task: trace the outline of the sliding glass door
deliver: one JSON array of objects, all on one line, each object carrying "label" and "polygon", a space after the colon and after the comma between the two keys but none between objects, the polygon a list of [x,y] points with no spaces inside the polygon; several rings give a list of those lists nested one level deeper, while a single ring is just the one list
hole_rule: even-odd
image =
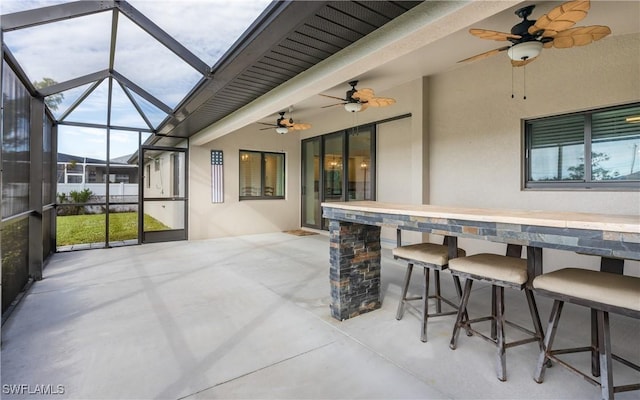
[{"label": "sliding glass door", "polygon": [[333,133],[308,139],[302,142],[302,193],[301,197],[302,221],[303,226],[319,229],[328,229],[327,222],[321,218],[321,202],[328,202],[364,200],[375,200],[375,126],[371,125]]}]

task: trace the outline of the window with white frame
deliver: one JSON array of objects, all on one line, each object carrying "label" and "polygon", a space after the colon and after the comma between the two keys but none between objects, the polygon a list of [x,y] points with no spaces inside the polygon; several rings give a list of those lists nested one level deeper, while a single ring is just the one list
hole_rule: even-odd
[{"label": "window with white frame", "polygon": [[525,188],[568,188],[591,189],[603,188],[640,189],[640,102],[627,105],[543,118],[524,121],[525,144],[524,155]]}]

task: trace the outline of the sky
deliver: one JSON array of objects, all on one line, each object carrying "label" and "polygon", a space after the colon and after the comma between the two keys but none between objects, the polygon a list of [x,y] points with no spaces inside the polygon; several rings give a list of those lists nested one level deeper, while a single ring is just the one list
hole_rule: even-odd
[{"label": "sky", "polygon": [[[59,82],[108,69],[112,12],[100,13],[5,33],[3,38],[11,51],[32,81],[39,81],[46,77]],[[213,66],[269,4],[268,0],[129,0],[130,4],[174,38],[209,66]],[[163,46],[127,18],[119,14],[114,69],[173,109],[203,76]],[[102,159],[106,156],[104,131],[88,128],[66,127],[60,131],[59,152]],[[109,84],[105,80],[65,119],[69,121],[106,123],[106,108]],[[147,127],[120,87],[114,84],[112,125],[142,128]],[[57,0],[0,0],[0,15],[70,2]],[[137,133],[113,132],[111,143],[111,158],[130,154],[137,149]],[[59,118],[91,84],[67,92],[55,115]],[[135,95],[155,126],[162,121],[167,114]]]}]

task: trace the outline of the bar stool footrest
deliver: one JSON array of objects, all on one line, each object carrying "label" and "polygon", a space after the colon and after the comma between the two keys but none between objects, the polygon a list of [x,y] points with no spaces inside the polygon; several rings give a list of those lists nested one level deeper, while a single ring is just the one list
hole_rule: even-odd
[{"label": "bar stool footrest", "polygon": [[[495,345],[498,343],[497,339],[492,338],[470,326],[472,323],[490,321],[496,319],[491,316],[486,317],[481,317],[462,322],[460,327],[466,330],[467,332],[477,336]],[[504,320],[505,324],[515,328],[531,336],[530,338],[516,340],[509,342],[505,342],[504,347],[507,348],[513,347],[524,344],[539,342],[540,338],[533,332],[521,326],[509,321]]]},{"label": "bar stool footrest", "polygon": [[[450,311],[443,312],[437,313],[428,313],[426,317],[435,317],[440,316],[453,315],[457,314],[458,305],[447,299],[443,297],[435,295],[431,295],[427,298],[439,300],[454,308],[454,310]],[[412,301],[422,300],[422,295],[417,297],[409,297],[404,299],[404,305],[411,308],[418,313],[422,313],[422,308],[409,302]]]},{"label": "bar stool footrest", "polygon": [[[595,349],[590,346],[585,347],[579,347],[559,349],[555,349],[547,352],[546,356],[549,360],[560,364],[575,374],[583,378],[592,385],[600,387],[602,383],[598,380],[593,378],[588,374],[581,371],[568,362],[557,357],[557,355],[581,353],[582,352],[591,352]],[[614,393],[630,391],[640,390],[640,383],[636,383],[616,386],[613,388]],[[640,366],[632,362],[612,353],[612,359],[625,365],[628,367],[640,372]]]}]

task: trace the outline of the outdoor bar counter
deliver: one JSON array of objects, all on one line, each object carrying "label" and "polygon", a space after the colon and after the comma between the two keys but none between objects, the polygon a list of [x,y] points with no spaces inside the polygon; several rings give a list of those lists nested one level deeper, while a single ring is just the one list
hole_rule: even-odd
[{"label": "outdoor bar counter", "polygon": [[640,260],[640,215],[625,215],[527,210],[489,209],[389,203],[370,201],[322,202],[323,217],[329,219],[330,249],[331,313],[334,318],[344,320],[380,307],[380,228],[384,227],[443,235],[449,237],[449,255],[456,255],[457,237],[481,239],[496,242],[526,246],[528,269],[534,276],[542,273],[542,248],[550,248],[600,256],[608,260]]}]

